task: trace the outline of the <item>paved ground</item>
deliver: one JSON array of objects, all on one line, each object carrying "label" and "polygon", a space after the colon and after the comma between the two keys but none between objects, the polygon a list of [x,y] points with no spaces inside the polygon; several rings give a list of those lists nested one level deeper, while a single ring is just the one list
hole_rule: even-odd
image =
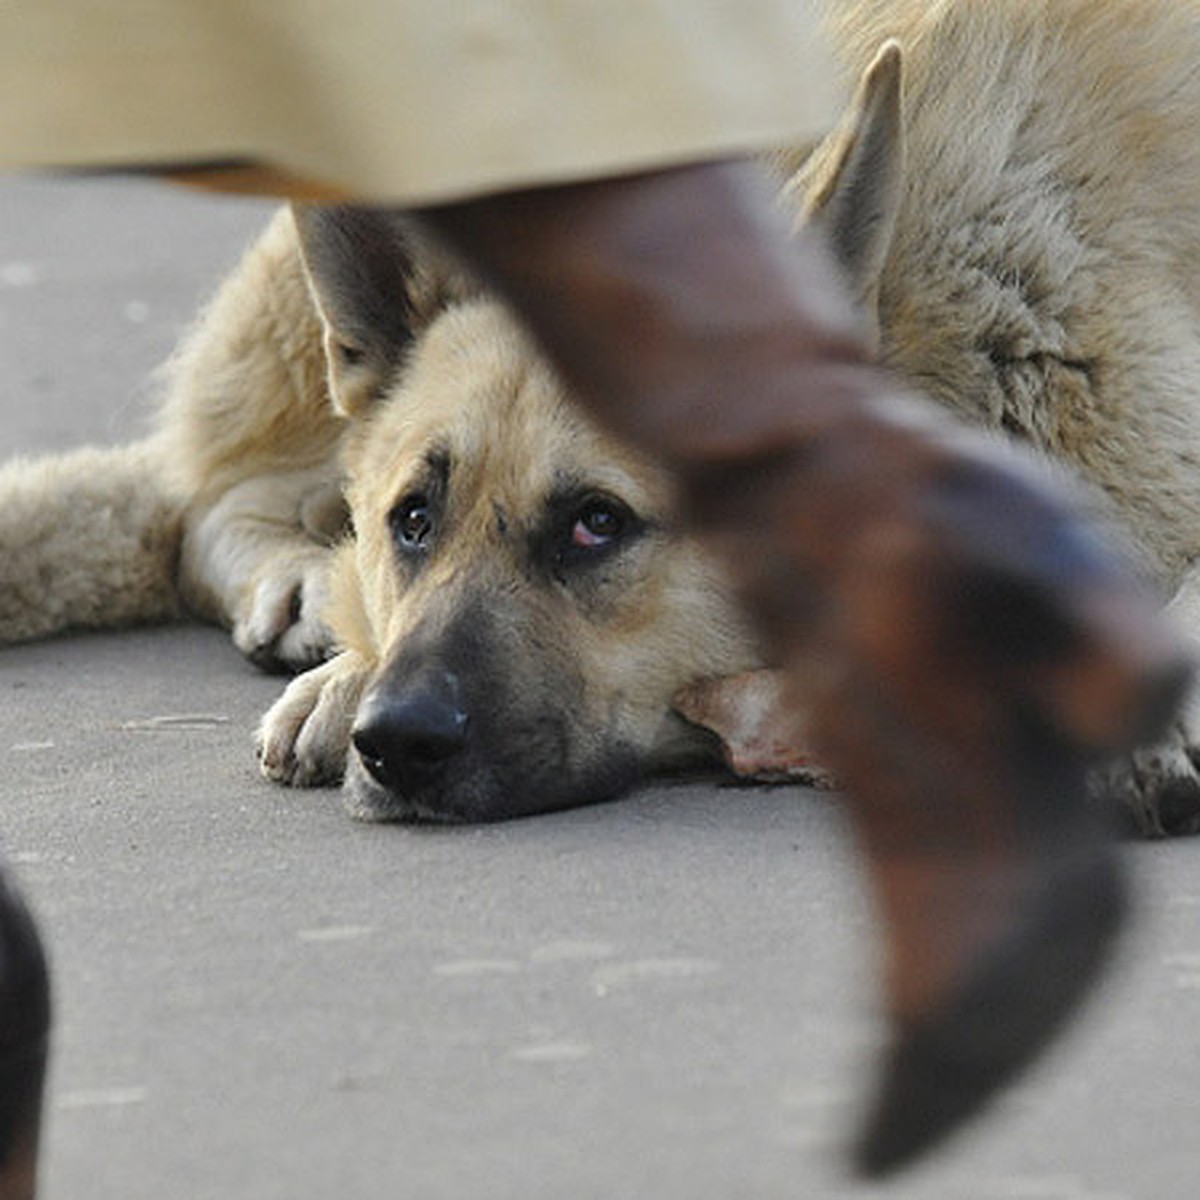
[{"label": "paved ground", "polygon": [[[335,1197],[470,1200],[714,1200],[883,1195],[916,1200],[1191,1200],[1200,1170],[1200,842],[1132,847],[1143,910],[1120,972],[1064,1046],[967,1139],[890,1190],[856,1189],[839,1160],[873,1041],[871,927],[835,801],[797,789],[654,788],[612,805],[482,829],[435,831],[358,826],[341,815],[335,792],[284,792],[257,777],[248,732],[279,686],[243,663],[218,631],[180,627],[19,647],[0,654],[0,832],[46,930],[55,966],[59,1018],[46,1139],[45,1200],[324,1200]],[[145,412],[148,373],[261,220],[262,208],[124,183],[0,183],[0,453],[130,437]]]}]

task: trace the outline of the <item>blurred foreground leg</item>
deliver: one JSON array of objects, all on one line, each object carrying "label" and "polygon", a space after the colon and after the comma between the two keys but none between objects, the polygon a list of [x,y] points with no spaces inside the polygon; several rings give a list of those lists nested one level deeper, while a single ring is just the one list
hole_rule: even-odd
[{"label": "blurred foreground leg", "polygon": [[756,174],[742,164],[716,164],[585,185],[540,189],[429,210],[427,221],[483,270],[524,315],[573,388],[603,421],[677,470],[692,531],[726,556],[770,654],[816,694],[817,749],[849,789],[849,802],[886,929],[888,1010],[895,1034],[880,1100],[857,1156],[863,1170],[879,1174],[916,1155],[977,1108],[1043,1045],[1093,981],[1120,921],[1123,888],[1108,830],[1084,800],[1087,765],[1154,735],[1182,694],[1189,670],[1159,616],[1051,486],[1026,461],[958,428],[870,365],[858,327],[821,245],[791,242]]},{"label": "blurred foreground leg", "polygon": [[39,1128],[50,1019],[48,974],[37,932],[30,917],[0,863],[0,1200],[28,1200],[35,1195]]}]

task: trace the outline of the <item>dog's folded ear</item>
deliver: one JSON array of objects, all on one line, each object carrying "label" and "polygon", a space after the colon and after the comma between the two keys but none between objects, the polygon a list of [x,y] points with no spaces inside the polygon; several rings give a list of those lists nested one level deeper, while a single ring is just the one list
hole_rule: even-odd
[{"label": "dog's folded ear", "polygon": [[338,410],[349,417],[361,415],[384,393],[402,363],[416,331],[467,286],[451,265],[433,250],[403,215],[380,208],[293,206],[301,253],[313,298],[325,328],[324,339],[331,395]]}]

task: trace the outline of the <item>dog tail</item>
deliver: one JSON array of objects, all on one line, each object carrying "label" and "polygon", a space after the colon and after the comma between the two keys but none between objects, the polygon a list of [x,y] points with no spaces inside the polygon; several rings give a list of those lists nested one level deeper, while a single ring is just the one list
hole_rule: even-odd
[{"label": "dog tail", "polygon": [[37,458],[19,458],[0,466],[0,644],[31,640],[73,629],[106,628],[171,620],[183,613],[176,583],[184,506],[169,493],[154,438],[117,448],[85,448],[60,455]]}]

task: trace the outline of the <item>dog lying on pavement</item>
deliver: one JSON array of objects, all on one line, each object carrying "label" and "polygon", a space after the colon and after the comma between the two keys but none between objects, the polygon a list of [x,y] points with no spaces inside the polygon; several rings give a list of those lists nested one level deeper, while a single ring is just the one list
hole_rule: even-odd
[{"label": "dog lying on pavement", "polygon": [[[281,212],[224,286],[176,357],[158,431],[142,445],[8,467],[0,476],[0,641],[190,612],[231,625],[238,646],[259,664],[303,671],[265,717],[258,737],[264,771],[281,782],[312,785],[344,777],[348,808],[360,818],[493,819],[613,796],[645,772],[715,761],[718,728],[735,755],[753,737],[727,721],[769,688],[720,570],[679,534],[670,479],[585,421],[509,314],[400,220],[359,210]],[[1039,448],[1090,487],[1099,513],[1188,627],[1200,622],[1194,564],[1200,549],[1200,443],[1191,391],[1200,374],[1195,261],[1200,253],[1200,137],[1193,129],[1200,88],[1200,8],[1190,0],[1061,0],[1054,4],[862,0],[835,6],[833,33],[859,89],[843,125],[818,147],[779,156],[785,204],[830,240],[877,335],[880,359],[962,416]],[[1185,714],[1168,740],[1109,770],[1101,782],[1152,832],[1200,828],[1197,718]],[[747,771],[796,765],[795,746],[765,761],[737,759]]]}]

